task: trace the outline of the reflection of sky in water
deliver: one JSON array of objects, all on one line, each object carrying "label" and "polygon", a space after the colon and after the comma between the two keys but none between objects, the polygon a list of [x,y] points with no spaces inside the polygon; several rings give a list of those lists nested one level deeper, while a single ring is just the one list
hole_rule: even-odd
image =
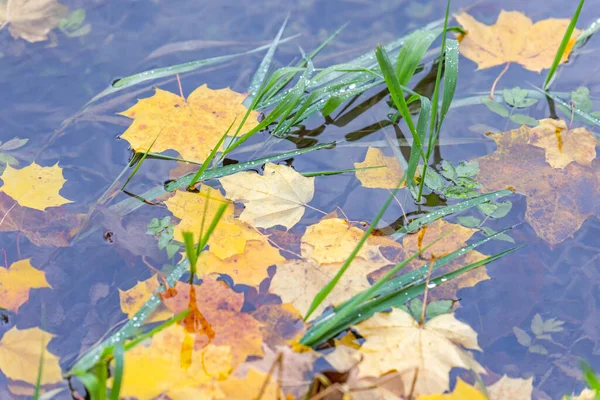
[{"label": "reflection of sky in water", "polygon": [[[113,79],[142,70],[245,50],[274,37],[287,11],[291,12],[288,34],[301,33],[302,37],[281,47],[276,60],[283,66],[299,56],[298,45],[308,52],[344,22],[352,23],[324,53],[318,66],[345,61],[443,15],[443,1],[382,1],[374,4],[365,0],[338,1],[180,2],[153,1],[115,2],[96,0],[67,2],[72,8],[85,7],[92,32],[83,38],[69,39],[59,34],[54,48],[45,43],[31,44],[13,40],[5,31],[1,33],[0,89],[4,95],[0,101],[0,141],[14,137],[31,138],[21,155],[28,163],[61,125]],[[550,250],[525,223],[512,232],[515,239],[530,245],[487,268],[493,279],[460,293],[462,307],[456,314],[477,329],[484,353],[478,356],[484,365],[496,373],[514,376],[536,375],[535,385],[553,397],[580,386],[575,379],[578,357],[600,352],[597,304],[600,300],[598,271],[600,226],[597,219],[588,219],[574,237]],[[33,257],[33,266],[43,266],[54,289],[32,291],[31,299],[3,331],[16,322],[19,328],[39,326],[58,335],[49,350],[61,355],[64,367],[122,320],[116,288],[128,288],[148,276],[148,268],[129,250],[152,243],[147,237],[130,232],[143,232],[150,217],[164,214],[165,210],[147,207],[124,219],[127,230],[123,230],[124,241],[110,246],[99,233],[68,249],[37,248],[20,238],[20,253]],[[139,95],[98,102],[96,111],[66,127],[36,160],[47,166],[59,161],[68,181],[61,194],[76,202],[64,208],[84,214],[121,171],[129,158],[128,143],[114,139],[126,128],[128,121],[114,115],[132,105],[136,98],[151,95],[151,84]],[[490,153],[495,147],[468,128],[480,123],[502,131],[514,127],[479,105],[450,112],[441,136],[473,142],[457,146],[443,145],[438,155],[454,162]],[[372,219],[386,191],[362,188],[352,175],[316,179],[317,196],[311,205],[328,212],[338,205],[354,220]],[[249,56],[207,72],[200,71],[181,78],[186,95],[203,82],[214,88],[229,86],[238,91],[245,91],[260,56]],[[534,314],[566,320],[565,331],[554,335],[558,344],[548,344],[552,357],[529,354],[516,341],[511,329],[515,326],[527,330]],[[551,17],[568,17],[572,7],[556,0],[523,2],[518,0],[475,5],[470,12],[487,23],[493,23],[500,9],[521,10],[535,20]],[[598,89],[596,48],[599,41],[595,37],[571,65],[562,68],[554,89],[569,91],[586,84],[594,94]],[[329,170],[352,167],[352,162],[361,161],[366,147],[340,147],[333,151],[323,151],[294,159],[294,166],[301,171]],[[474,73],[475,63],[461,58],[457,98],[487,91],[500,68]],[[388,109],[383,102],[344,126],[327,126],[319,141],[341,140],[346,134],[385,119]],[[155,183],[167,179],[171,165],[160,161],[147,161],[129,189],[139,194]],[[543,77],[514,65],[502,79],[499,87],[541,85]],[[202,49],[147,58],[166,43],[203,39]],[[525,202],[521,196],[511,196],[515,207],[509,216],[491,225],[495,230],[523,220]],[[9,260],[17,260],[16,235],[2,232],[1,247],[7,250]],[[542,101],[531,109],[532,117],[548,117],[548,108]],[[598,15],[585,11],[578,26],[585,27]],[[321,216],[309,210],[301,224],[313,224]],[[490,254],[505,247],[501,242],[485,246],[483,253]],[[385,141],[385,135],[380,131],[358,141]],[[307,129],[317,128],[324,122],[317,117],[307,122]],[[393,205],[388,222],[392,222],[402,211]],[[176,82],[171,81],[158,86],[177,92]],[[280,142],[272,150],[292,149],[290,142]],[[469,6],[469,1],[454,1],[453,10]],[[104,222],[114,229],[118,221],[105,215]],[[599,1],[586,2],[585,9],[592,11]],[[154,256],[155,266],[167,261],[161,256]],[[253,157],[253,151],[239,155],[241,159]],[[600,360],[592,358],[591,362],[600,370]],[[139,86],[119,94],[133,93]],[[253,143],[266,139],[263,133]]]}]

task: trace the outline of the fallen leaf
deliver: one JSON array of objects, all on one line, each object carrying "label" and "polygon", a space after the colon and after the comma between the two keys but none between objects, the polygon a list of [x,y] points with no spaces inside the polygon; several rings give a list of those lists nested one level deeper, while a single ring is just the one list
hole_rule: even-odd
[{"label": "fallen leaf", "polygon": [[29,258],[15,262],[7,269],[0,267],[0,307],[6,309],[17,312],[20,306],[28,301],[30,289],[35,288],[51,287],[47,281],[44,272],[33,268]]},{"label": "fallen leaf", "polygon": [[63,176],[62,170],[58,165],[58,163],[51,167],[44,167],[32,162],[32,164],[21,169],[16,169],[8,165],[0,177],[3,181],[3,185],[0,190],[8,195],[20,205],[42,211],[49,207],[53,207],[72,202],[72,201],[60,196],[59,192],[63,185],[66,181]]},{"label": "fallen leaf", "polygon": [[[544,134],[525,126],[503,133],[489,135],[497,144],[497,151],[477,159],[481,169],[476,178],[487,192],[514,187],[518,193],[524,194],[527,198],[526,220],[532,227],[538,236],[551,245],[561,243],[578,230],[586,219],[595,214],[600,216],[600,210],[596,200],[600,191],[600,163],[594,162],[591,167],[580,165],[581,159],[577,154],[590,153],[577,150],[578,146],[570,144],[567,149],[574,161],[561,168],[555,168],[547,162],[548,154],[553,154],[554,150],[538,147]],[[576,141],[588,143],[589,133],[581,128],[568,131],[569,143]],[[564,130],[556,133],[562,137]],[[542,120],[544,126],[549,125]]]},{"label": "fallen leaf", "polygon": [[[437,394],[419,396],[417,400],[487,400],[487,397],[482,393],[472,386],[466,383],[462,379],[458,378],[454,389],[451,393],[443,394]],[[501,398],[498,398],[498,400],[503,399],[513,399],[513,397],[505,397]]]},{"label": "fallen leaf", "polygon": [[4,375],[10,379],[23,381],[34,385],[37,381],[40,362],[43,353],[43,362],[42,373],[40,384],[44,385],[56,383],[63,380],[58,358],[46,349],[49,343],[55,335],[43,331],[37,327],[20,330],[15,327],[13,327],[4,334],[0,340],[0,369]]},{"label": "fallen leaf", "polygon": [[584,388],[579,395],[564,396],[561,400],[595,400],[597,396],[597,392],[594,390],[588,388]]},{"label": "fallen leaf", "polygon": [[[517,63],[529,70],[539,72],[543,69],[550,68],[570,21],[569,19],[547,19],[533,23],[531,19],[520,12],[501,10],[495,25],[489,26],[481,23],[465,12],[456,15],[456,19],[467,32],[459,37],[461,54],[477,63],[479,70],[511,62]],[[566,62],[578,36],[581,31],[575,28],[560,62]]]},{"label": "fallen leaf", "polygon": [[66,211],[61,208],[53,207],[45,211],[41,211],[30,208],[20,206],[16,201],[4,193],[0,193],[0,232],[20,232],[30,241],[37,246],[66,247],[70,245],[70,240],[77,234],[79,226],[85,217],[85,214],[73,214]]},{"label": "fallen leaf", "polygon": [[172,391],[176,394],[185,388],[202,387],[208,390],[212,385],[213,380],[223,379],[228,376],[232,369],[232,360],[229,347],[211,344],[201,347],[196,346],[193,341],[189,343],[187,339],[191,334],[179,325],[172,325],[152,336],[150,345],[140,344],[125,353],[125,362],[127,366],[124,370],[120,396],[125,397],[134,397],[140,400],[149,400],[165,393],[169,395]]},{"label": "fallen leaf", "polygon": [[451,369],[456,367],[473,370],[478,373],[485,371],[466,349],[481,350],[477,343],[477,333],[466,324],[455,319],[454,314],[444,314],[431,319],[422,326],[407,313],[394,307],[390,313],[378,313],[354,327],[365,340],[361,349],[365,359],[359,366],[359,377],[369,376],[378,377],[391,371],[401,372],[405,389],[414,387],[414,395],[433,394],[449,390],[449,374]]},{"label": "fallen leaf", "polygon": [[243,303],[243,294],[235,292],[221,283],[207,277],[200,285],[191,285],[179,282],[166,294],[161,295],[163,303],[174,315],[190,309],[190,314],[182,321],[188,331],[194,335],[194,342],[196,347],[211,344],[219,346],[231,346],[232,367],[234,367],[245,361],[248,356],[263,356],[262,345],[263,339],[261,331],[262,324],[255,319],[249,314],[241,311]]},{"label": "fallen leaf", "polygon": [[36,42],[43,41],[48,39],[48,33],[59,25],[61,19],[65,18],[69,14],[69,9],[55,0],[0,0],[0,25],[9,24],[8,30],[15,39],[20,37],[30,42]]},{"label": "fallen leaf", "polygon": [[279,388],[277,382],[277,378],[253,369],[250,369],[244,378],[232,377],[220,384],[220,388],[228,400],[258,400],[260,394],[260,400],[280,400],[286,398]]},{"label": "fallen leaf", "polygon": [[490,400],[502,400],[506,399],[517,400],[531,400],[533,388],[533,377],[527,379],[515,378],[510,378],[504,374],[501,379],[486,388]]},{"label": "fallen leaf", "polygon": [[[234,121],[240,121],[247,111],[246,107],[242,105],[245,95],[233,91],[228,88],[213,90],[204,85],[194,90],[189,96],[187,100],[173,93],[156,88],[155,94],[151,97],[138,100],[137,104],[120,114],[133,119],[133,124],[120,136],[130,143],[131,147],[137,152],[145,152],[155,140],[152,151],[159,153],[171,149],[177,151],[184,160],[203,162],[233,122],[233,133],[238,129]],[[252,111],[237,136],[242,135],[249,131],[257,125],[258,112]]]},{"label": "fallen leaf", "polygon": [[264,344],[272,347],[279,346],[294,340],[300,340],[305,331],[307,326],[298,310],[290,303],[282,304],[263,304],[250,314],[255,319],[262,324],[261,329]]},{"label": "fallen leaf", "polygon": [[[133,287],[127,290],[123,290],[119,289],[120,306],[123,313],[127,314],[129,319],[133,318],[137,312],[146,302],[151,296],[157,292],[160,286],[157,275],[154,275],[144,281],[140,281]],[[172,313],[159,307],[159,308],[155,310],[147,320],[148,323],[152,322],[163,321],[173,316]]]},{"label": "fallen leaf", "polygon": [[307,204],[312,200],[314,193],[314,177],[304,177],[289,166],[267,163],[262,175],[249,171],[240,172],[219,179],[226,192],[226,197],[235,201],[241,201],[245,207],[239,218],[255,227],[267,228],[280,225],[289,229],[299,222],[303,215]]},{"label": "fallen leaf", "polygon": [[[369,147],[363,162],[354,163],[355,168],[379,167],[382,166],[384,168],[372,168],[364,170],[359,170],[355,172],[357,178],[361,183],[363,187],[372,188],[395,189],[403,175],[403,172],[398,161],[395,157],[388,157],[383,154],[381,149]],[[406,186],[403,183],[401,187]]]}]

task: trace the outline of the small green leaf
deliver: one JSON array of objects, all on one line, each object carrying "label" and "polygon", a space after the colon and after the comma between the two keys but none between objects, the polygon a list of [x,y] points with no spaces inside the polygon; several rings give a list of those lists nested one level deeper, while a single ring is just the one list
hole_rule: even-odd
[{"label": "small green leaf", "polygon": [[465,178],[472,177],[478,174],[480,169],[479,168],[479,163],[476,161],[461,161],[456,167],[455,169],[457,176]]},{"label": "small green leaf", "polygon": [[[445,186],[444,181],[440,174],[431,168],[427,168],[425,179],[425,185],[430,189],[435,192],[439,192],[443,190]],[[417,175],[422,176],[423,165],[419,165],[417,168]]]},{"label": "small green leaf", "polygon": [[539,100],[532,98],[527,98],[528,91],[519,87],[515,87],[511,89],[503,89],[503,95],[504,101],[508,104],[513,107],[519,108],[523,108],[528,107],[536,103]]},{"label": "small green leaf", "polygon": [[539,125],[539,121],[529,116],[520,114],[512,114],[514,115],[510,115],[510,120],[514,122],[521,125],[526,125],[534,127],[538,125]]},{"label": "small green leaf", "polygon": [[528,334],[523,330],[517,327],[513,327],[513,331],[519,343],[520,344],[525,347],[529,347],[532,343],[532,339],[530,335]]},{"label": "small green leaf", "polygon": [[476,190],[459,186],[449,186],[444,189],[443,193],[446,198],[465,199],[473,198],[479,196],[479,194]]},{"label": "small green leaf", "polygon": [[86,16],[86,11],[83,9],[78,9],[71,12],[67,17],[60,20],[59,25],[59,29],[65,33],[71,32],[79,29],[85,20]]},{"label": "small green leaf", "polygon": [[544,333],[544,323],[542,318],[540,314],[538,312],[533,318],[531,324],[531,330],[536,336]]},{"label": "small green leaf", "polygon": [[15,166],[19,164],[19,162],[16,158],[9,154],[5,153],[0,153],[0,164],[9,164],[7,165]]},{"label": "small green leaf", "polygon": [[471,216],[459,216],[457,219],[460,224],[465,227],[471,228],[475,228],[480,226],[481,220],[475,217]]},{"label": "small green leaf", "polygon": [[489,110],[505,118],[509,116],[509,111],[501,104],[495,101],[488,98],[488,97],[485,97],[481,98],[482,103],[487,106]]},{"label": "small green leaf", "polygon": [[443,160],[441,164],[442,172],[441,172],[444,177],[449,180],[454,180],[456,176],[456,172],[454,166],[449,162],[445,160]]},{"label": "small green leaf", "polygon": [[410,302],[409,306],[410,312],[412,315],[416,320],[420,319],[422,311],[423,305],[422,299],[416,298]]},{"label": "small green leaf", "polygon": [[160,221],[160,226],[164,228],[166,228],[170,226],[171,224],[171,217],[169,216],[164,216]]},{"label": "small green leaf", "polygon": [[542,355],[546,355],[548,354],[548,350],[542,345],[537,344],[528,348],[528,350],[529,352],[538,354]]},{"label": "small green leaf", "polygon": [[[515,243],[514,239],[507,234],[506,233],[502,233],[498,235],[493,239],[509,242],[512,243]],[[498,233],[494,230],[488,227],[481,227],[482,231],[486,236],[490,236],[495,234]]]},{"label": "small green leaf", "polygon": [[434,301],[428,304],[426,308],[426,314],[427,318],[433,318],[440,315],[445,314],[451,313],[454,302],[451,300],[437,300],[439,301]]},{"label": "small green leaf", "polygon": [[157,218],[152,218],[148,224],[147,227],[147,231],[146,233],[150,235],[157,235],[162,229],[160,222]]},{"label": "small green leaf", "polygon": [[510,211],[512,207],[512,202],[508,201],[497,203],[489,202],[481,204],[478,207],[481,212],[487,216],[491,218],[501,218],[507,215]]},{"label": "small green leaf", "polygon": [[560,332],[564,330],[565,329],[561,326],[564,324],[564,321],[558,320],[554,318],[552,318],[545,321],[544,322],[543,327],[543,331],[546,332]]},{"label": "small green leaf", "polygon": [[160,250],[165,249],[170,242],[172,238],[164,232],[162,233],[161,233],[158,239],[158,247]]},{"label": "small green leaf", "polygon": [[586,87],[582,86],[571,92],[571,100],[574,106],[579,109],[585,112],[590,112],[593,106],[592,100],[590,98],[590,90]]},{"label": "small green leaf", "polygon": [[552,336],[549,334],[541,334],[543,335],[538,335],[537,334],[536,339],[541,340],[546,340],[550,341],[552,340]]},{"label": "small green leaf", "polygon": [[3,151],[8,151],[17,149],[23,146],[27,143],[29,139],[27,139],[13,138],[4,143],[4,144],[0,145],[0,149]]},{"label": "small green leaf", "polygon": [[472,178],[466,177],[459,177],[455,179],[455,183],[460,186],[471,189],[477,188],[481,188],[482,185],[478,182]]},{"label": "small green leaf", "polygon": [[166,250],[168,258],[170,259],[179,251],[180,247],[179,245],[172,243],[171,243],[166,246]]}]

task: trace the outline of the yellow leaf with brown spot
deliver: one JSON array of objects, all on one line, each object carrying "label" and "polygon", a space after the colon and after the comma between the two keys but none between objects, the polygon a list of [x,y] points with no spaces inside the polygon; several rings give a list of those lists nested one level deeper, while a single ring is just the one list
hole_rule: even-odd
[{"label": "yellow leaf with brown spot", "polygon": [[29,259],[24,259],[13,263],[8,269],[0,267],[0,307],[16,312],[22,304],[28,301],[30,289],[35,288],[51,287],[47,281],[44,272],[33,268]]},{"label": "yellow leaf with brown spot", "polygon": [[[490,26],[481,23],[465,12],[456,15],[456,19],[467,32],[459,37],[460,44],[459,49],[462,54],[478,64],[478,69],[483,69],[507,63],[518,63],[528,70],[539,72],[543,69],[550,68],[570,21],[569,19],[559,19],[551,18],[533,23],[531,19],[520,12],[502,10],[499,15],[495,24]],[[561,59],[563,63],[567,61],[577,38],[581,31],[575,28]]]},{"label": "yellow leaf with brown spot", "polygon": [[311,201],[314,195],[314,177],[304,177],[289,166],[267,163],[262,175],[249,171],[240,172],[219,179],[226,192],[226,197],[235,201],[241,201],[245,207],[239,218],[255,227],[268,228],[278,225],[284,226],[289,229],[299,222],[303,215],[307,204]]},{"label": "yellow leaf with brown spot", "polygon": [[189,342],[188,338],[193,335],[178,325],[172,325],[152,336],[150,345],[140,344],[125,353],[125,363],[128,367],[124,369],[122,385],[120,393],[122,397],[134,397],[140,400],[152,399],[162,394],[167,394],[171,391],[176,393],[184,388],[197,387],[205,385],[208,389],[212,382],[227,377],[232,369],[232,359],[229,346],[211,344],[201,347],[194,345],[194,341]]},{"label": "yellow leaf with brown spot", "polygon": [[42,374],[40,384],[44,385],[56,383],[63,380],[58,357],[51,353],[46,348],[55,335],[46,332],[36,327],[22,330],[13,327],[5,333],[0,340],[0,369],[5,376],[12,380],[23,381],[32,384],[37,383],[38,373],[43,350],[43,359]]},{"label": "yellow leaf with brown spot", "polygon": [[55,207],[72,201],[60,196],[59,192],[66,181],[63,176],[61,168],[56,164],[50,167],[44,167],[32,162],[32,164],[21,169],[16,169],[8,165],[0,177],[3,182],[0,191],[5,193],[22,206],[44,211],[47,207]]},{"label": "yellow leaf with brown spot", "polygon": [[276,375],[266,375],[268,374],[253,369],[249,369],[246,375],[242,378],[233,376],[220,384],[220,388],[229,400],[258,400],[260,395],[260,400],[277,400],[286,399],[278,384]]},{"label": "yellow leaf with brown spot", "polygon": [[299,341],[305,332],[307,326],[298,310],[290,303],[282,304],[263,304],[250,314],[257,320],[263,324],[261,328],[264,343],[272,347],[279,346],[297,340]]},{"label": "yellow leaf with brown spot", "polygon": [[531,400],[533,389],[533,377],[527,379],[515,378],[510,378],[504,374],[501,379],[486,388],[490,400],[502,400],[506,399],[517,400]]},{"label": "yellow leaf with brown spot", "polygon": [[261,330],[262,324],[255,319],[249,314],[241,311],[243,303],[243,294],[234,292],[223,283],[206,277],[200,285],[191,285],[179,282],[165,293],[160,294],[164,305],[173,313],[177,314],[189,310],[190,314],[181,322],[192,336],[191,340],[196,348],[211,344],[219,346],[227,346],[231,347],[232,366],[234,367],[243,362],[250,356],[263,356],[262,346],[263,340]]},{"label": "yellow leaf with brown spot", "polygon": [[[373,168],[355,171],[357,179],[359,179],[363,187],[374,188],[395,189],[403,176],[403,172],[398,161],[395,157],[389,157],[384,155],[381,149],[369,147],[363,162],[354,163],[354,168],[383,167],[381,168]],[[405,186],[404,182],[401,187]]]},{"label": "yellow leaf with brown spot", "polygon": [[268,276],[267,269],[271,266],[284,262],[285,260],[280,254],[278,249],[270,245],[266,239],[260,240],[248,240],[245,245],[241,253],[232,256],[224,259],[220,259],[210,251],[203,252],[198,259],[197,264],[197,274],[199,277],[210,275],[226,274],[232,277],[235,283],[240,284],[246,284],[252,286],[257,286]]},{"label": "yellow leaf with brown spot", "polygon": [[[539,237],[551,245],[561,243],[576,232],[587,218],[595,214],[600,216],[600,209],[596,200],[600,194],[600,163],[595,159],[590,166],[580,164],[587,164],[590,152],[589,145],[596,145],[589,140],[589,133],[583,129],[574,129],[567,132],[561,130],[557,133],[562,138],[567,136],[569,144],[566,149],[563,144],[562,150],[571,154],[567,159],[573,159],[563,167],[555,168],[548,162],[548,158],[557,162],[553,154],[562,152],[557,148],[552,150],[548,139],[539,141],[548,135],[522,125],[522,127],[507,132],[489,135],[497,144],[497,151],[477,159],[481,170],[476,178],[488,192],[509,188],[513,188],[527,198],[526,220]],[[580,141],[588,144],[584,151],[577,145],[571,143]],[[544,126],[549,125],[542,120]]]},{"label": "yellow leaf with brown spot", "polygon": [[[461,379],[457,377],[457,382],[455,388],[451,393],[443,394],[437,394],[419,396],[417,400],[487,400],[487,397],[482,393],[472,386],[466,383]],[[513,397],[505,397],[501,399],[513,399]]]},{"label": "yellow leaf with brown spot", "polygon": [[[133,287],[127,290],[123,290],[119,289],[120,306],[123,313],[127,314],[129,319],[133,318],[137,312],[153,294],[157,293],[160,285],[156,275],[153,276],[144,281],[140,281]],[[152,322],[163,321],[173,316],[172,313],[159,307],[152,314],[147,320],[147,322]]]},{"label": "yellow leaf with brown spot", "polygon": [[4,26],[8,23],[8,30],[15,39],[20,37],[30,42],[36,42],[43,41],[48,39],[48,33],[59,25],[60,21],[68,15],[69,9],[55,0],[0,0],[0,25]]},{"label": "yellow leaf with brown spot", "polygon": [[364,377],[368,376],[377,377],[392,371],[401,373],[404,388],[414,388],[413,392],[414,396],[439,393],[449,390],[449,373],[452,368],[463,368],[479,373],[485,371],[468,350],[481,350],[477,343],[477,334],[472,328],[456,319],[453,314],[445,314],[432,318],[422,326],[403,310],[394,308],[388,313],[378,313],[354,327],[366,339],[360,350],[365,357],[359,365],[359,376]]},{"label": "yellow leaf with brown spot", "polygon": [[[234,121],[239,122],[248,110],[242,103],[246,96],[226,88],[217,90],[209,89],[206,84],[194,90],[189,96],[187,100],[173,93],[156,88],[155,94],[151,97],[138,100],[138,103],[120,114],[133,119],[131,126],[120,136],[129,142],[132,148],[137,152],[145,152],[156,138],[151,151],[159,153],[171,149],[177,151],[183,159],[199,162],[204,161]],[[252,111],[239,132],[241,136],[257,125],[258,112]],[[234,124],[234,132],[238,126]]]}]

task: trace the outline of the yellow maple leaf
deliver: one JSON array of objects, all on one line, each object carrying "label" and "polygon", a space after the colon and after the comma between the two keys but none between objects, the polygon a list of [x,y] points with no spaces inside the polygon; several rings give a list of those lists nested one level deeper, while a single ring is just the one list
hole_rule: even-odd
[{"label": "yellow maple leaf", "polygon": [[[465,12],[456,15],[456,19],[467,32],[460,37],[460,53],[477,63],[480,70],[507,63],[517,63],[532,71],[539,72],[545,68],[550,68],[570,21],[569,19],[547,19],[533,23],[531,19],[520,12],[501,10],[495,25],[489,26],[481,23]],[[581,31],[575,28],[560,62],[566,62],[578,36]]]},{"label": "yellow maple leaf", "polygon": [[255,227],[267,228],[280,225],[290,229],[302,218],[307,204],[312,200],[314,193],[314,177],[304,177],[289,166],[266,163],[262,176],[250,171],[239,172],[219,179],[226,192],[226,197],[235,201],[241,201],[245,207],[239,218]]},{"label": "yellow maple leaf", "polygon": [[[451,393],[443,394],[435,394],[419,396],[417,400],[487,400],[487,397],[482,393],[472,386],[466,383],[462,379],[458,378],[454,389]],[[513,399],[513,397],[505,397],[501,399]]]},{"label": "yellow maple leaf", "polygon": [[527,379],[515,378],[509,378],[508,376],[504,375],[496,382],[486,388],[490,400],[502,400],[506,399],[517,400],[531,400],[533,389],[533,376]]},{"label": "yellow maple leaf", "polygon": [[36,42],[43,41],[48,39],[48,33],[59,25],[60,20],[68,15],[69,9],[55,0],[0,0],[0,25],[9,24],[9,31],[15,39],[20,37],[30,42]]},{"label": "yellow maple leaf", "polygon": [[[176,94],[156,88],[156,92],[152,97],[138,100],[138,103],[120,114],[135,120],[121,137],[129,142],[133,149],[137,152],[145,152],[155,139],[152,152],[161,152],[171,149],[175,150],[186,160],[203,162],[234,121],[240,121],[247,111],[246,107],[242,105],[245,95],[233,91],[228,88],[213,90],[204,85],[194,90],[186,100]],[[258,112],[252,111],[238,134],[242,135],[249,131],[257,125]],[[236,130],[238,125],[233,125]]]},{"label": "yellow maple leaf", "polygon": [[[575,129],[565,132],[559,129],[558,135],[568,138],[568,146],[563,142],[563,156],[556,158],[554,154],[559,151],[543,140],[549,141],[547,132],[523,126],[517,129],[502,133],[489,135],[497,144],[497,151],[477,159],[481,168],[476,178],[483,186],[484,190],[493,191],[511,187],[527,197],[526,221],[530,224],[538,236],[551,245],[561,243],[578,230],[586,219],[600,211],[593,199],[597,198],[600,193],[600,164],[595,158],[589,167],[589,156],[596,153],[594,149],[597,142],[589,140],[589,133],[582,129]],[[584,149],[572,143],[578,141],[588,144]],[[573,161],[563,166],[569,158]],[[549,124],[542,120],[545,128]],[[558,166],[554,168],[548,160]]]},{"label": "yellow maple leaf", "polygon": [[274,347],[287,343],[300,340],[306,329],[307,324],[303,320],[302,316],[298,310],[290,303],[285,303],[281,304],[263,304],[251,313],[254,319],[263,324],[260,328],[263,336],[263,342],[267,345]]},{"label": "yellow maple leaf", "polygon": [[0,307],[16,312],[22,304],[28,301],[30,289],[35,288],[51,287],[47,281],[44,272],[33,268],[29,259],[24,259],[13,263],[8,269],[0,267]]},{"label": "yellow maple leaf", "polygon": [[[123,290],[119,289],[120,306],[123,313],[127,314],[129,319],[133,318],[137,312],[153,294],[157,292],[160,286],[156,274],[144,281],[140,281],[133,287],[127,290]],[[157,308],[148,319],[147,322],[152,322],[163,321],[173,316],[172,313],[165,309]]]},{"label": "yellow maple leaf", "polygon": [[43,350],[43,363],[41,381],[41,385],[52,384],[62,381],[62,376],[58,357],[46,350],[47,345],[55,335],[48,333],[36,327],[22,330],[13,327],[3,335],[0,341],[0,369],[5,376],[13,380],[23,381],[32,384],[36,383]]},{"label": "yellow maple leaf", "polygon": [[[383,166],[383,168],[374,168],[355,171],[356,176],[360,181],[363,187],[374,188],[395,189],[403,175],[403,172],[398,161],[395,157],[386,157],[381,150],[377,148],[369,147],[363,162],[354,163],[354,168],[361,168]],[[401,187],[405,187],[404,183]]]},{"label": "yellow maple leaf", "polygon": [[242,378],[233,376],[220,384],[220,388],[226,396],[227,399],[234,400],[258,400],[260,395],[260,400],[276,400],[285,399],[284,395],[278,386],[276,377],[253,369],[249,369],[246,375]]},{"label": "yellow maple leaf", "polygon": [[121,391],[121,397],[134,397],[140,400],[152,399],[164,393],[175,392],[184,388],[195,387],[226,377],[232,371],[232,360],[229,346],[220,346],[211,344],[200,349],[194,347],[192,342],[190,348],[186,339],[190,334],[182,327],[178,325],[172,325],[153,336],[149,346],[139,345],[125,353],[125,363],[128,367],[124,369]]},{"label": "yellow maple leaf", "polygon": [[59,192],[63,185],[66,181],[62,174],[62,170],[58,165],[58,163],[51,167],[44,167],[32,162],[32,164],[21,169],[16,169],[8,165],[0,177],[4,185],[0,187],[0,191],[5,193],[22,206],[44,211],[48,207],[58,206],[68,203],[72,201],[60,196]]},{"label": "yellow maple leaf", "polygon": [[391,371],[401,372],[405,387],[414,388],[414,395],[433,394],[449,390],[449,374],[451,369],[455,367],[469,369],[481,374],[484,370],[466,349],[481,350],[477,343],[477,333],[466,324],[457,320],[453,314],[444,314],[431,319],[421,327],[408,313],[394,307],[390,313],[378,313],[354,327],[366,339],[360,350],[364,356],[364,360],[359,366],[360,377],[371,376],[378,377]]}]

